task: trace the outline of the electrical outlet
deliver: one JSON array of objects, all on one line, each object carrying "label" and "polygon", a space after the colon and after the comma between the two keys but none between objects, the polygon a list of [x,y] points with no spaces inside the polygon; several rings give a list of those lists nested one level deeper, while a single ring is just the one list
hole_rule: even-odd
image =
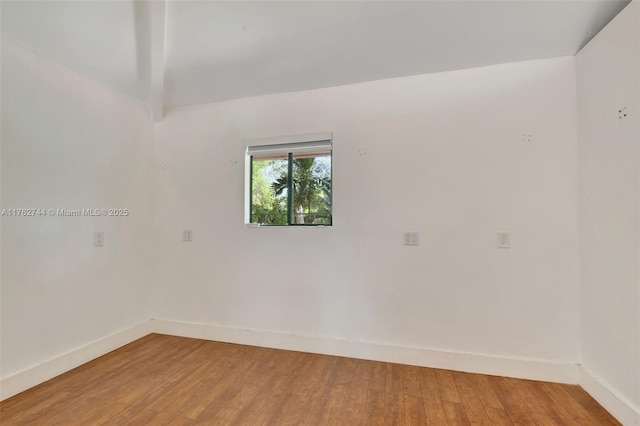
[{"label": "electrical outlet", "polygon": [[404,245],[408,245],[417,246],[419,243],[418,236],[418,232],[405,232],[404,235]]},{"label": "electrical outlet", "polygon": [[192,241],[193,237],[193,231],[189,230],[183,230],[183,234],[182,239],[183,241],[188,242]]},{"label": "electrical outlet", "polygon": [[510,233],[508,232],[498,232],[497,235],[497,247],[500,248],[510,248]]},{"label": "electrical outlet", "polygon": [[100,247],[104,246],[104,233],[102,232],[94,232],[93,238],[93,242],[95,247]]}]

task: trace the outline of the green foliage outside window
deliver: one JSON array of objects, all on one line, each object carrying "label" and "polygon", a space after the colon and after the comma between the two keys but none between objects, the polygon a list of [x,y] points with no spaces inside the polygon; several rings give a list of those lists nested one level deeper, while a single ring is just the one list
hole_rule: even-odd
[{"label": "green foliage outside window", "polygon": [[[331,154],[324,154],[315,156],[306,156],[299,158],[290,155],[285,159],[281,158],[273,159],[251,159],[251,223],[259,223],[265,225],[331,225],[332,221],[331,212],[332,191]],[[289,193],[292,188],[291,200]]]}]

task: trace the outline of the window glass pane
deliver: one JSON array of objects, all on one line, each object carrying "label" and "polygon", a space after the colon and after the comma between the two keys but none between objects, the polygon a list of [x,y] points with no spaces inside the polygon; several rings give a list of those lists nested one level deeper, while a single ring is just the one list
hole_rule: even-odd
[{"label": "window glass pane", "polygon": [[273,225],[287,225],[287,185],[288,161],[286,157],[283,159],[252,159],[252,166],[251,199],[251,223],[257,223]]},{"label": "window glass pane", "polygon": [[332,184],[331,165],[331,154],[301,154],[293,157],[293,190],[294,194],[292,209],[292,224],[310,224],[331,225],[331,188]]}]

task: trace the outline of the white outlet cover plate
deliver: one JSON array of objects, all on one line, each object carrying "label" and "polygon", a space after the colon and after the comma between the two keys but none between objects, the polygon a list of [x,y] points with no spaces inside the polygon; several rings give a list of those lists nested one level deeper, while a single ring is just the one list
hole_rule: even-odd
[{"label": "white outlet cover plate", "polygon": [[417,232],[405,232],[403,235],[403,241],[404,245],[408,245],[415,246],[419,245],[419,233]]},{"label": "white outlet cover plate", "polygon": [[510,248],[510,233],[505,231],[503,231],[497,233],[497,247],[500,248]]}]

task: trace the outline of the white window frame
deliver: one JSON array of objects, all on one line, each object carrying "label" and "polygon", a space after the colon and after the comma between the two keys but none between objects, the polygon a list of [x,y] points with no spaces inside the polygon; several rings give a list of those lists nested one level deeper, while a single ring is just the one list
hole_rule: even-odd
[{"label": "white window frame", "polygon": [[[251,223],[251,166],[252,156],[267,156],[282,155],[284,159],[290,153],[296,154],[313,153],[322,150],[328,150],[333,153],[333,132],[318,132],[316,133],[302,134],[259,138],[255,138],[246,140],[245,158],[245,196],[244,221],[245,225],[253,227],[258,227],[262,225],[255,223]],[[279,226],[297,226],[292,224]],[[333,158],[331,166],[333,169]]]}]

